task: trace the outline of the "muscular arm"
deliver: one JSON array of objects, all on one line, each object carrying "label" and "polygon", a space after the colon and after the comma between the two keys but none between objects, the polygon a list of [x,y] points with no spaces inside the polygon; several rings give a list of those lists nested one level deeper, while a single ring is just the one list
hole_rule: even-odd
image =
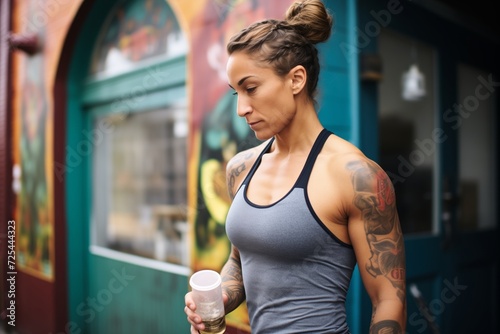
[{"label": "muscular arm", "polygon": [[349,222],[349,234],[355,250],[362,279],[373,305],[370,334],[388,333],[386,334],[404,333],[406,324],[406,289],[404,241],[396,207],[395,195],[392,183],[386,173],[375,163],[367,159],[359,159],[347,163],[345,167],[350,176],[352,191],[352,200],[350,205]]},{"label": "muscular arm", "polygon": [[[225,305],[225,311],[227,315],[238,307],[245,299],[245,295],[239,250],[234,246],[231,247],[231,252],[227,261],[221,270],[223,294],[227,295],[228,299]],[[244,176],[255,159],[255,154],[253,150],[248,150],[238,154],[230,160],[226,168],[226,177],[227,187],[231,200],[234,199],[235,194]]]},{"label": "muscular arm", "polygon": [[225,310],[226,314],[230,313],[240,305],[245,299],[245,294],[242,275],[240,257],[239,252],[236,247],[233,246],[228,260],[224,266],[221,272],[222,280],[222,286],[223,292],[228,296],[228,300],[225,306]]}]

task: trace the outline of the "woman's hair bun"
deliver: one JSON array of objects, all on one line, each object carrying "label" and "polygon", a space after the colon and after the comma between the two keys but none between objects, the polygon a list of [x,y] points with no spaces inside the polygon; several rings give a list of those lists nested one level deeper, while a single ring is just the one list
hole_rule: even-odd
[{"label": "woman's hair bun", "polygon": [[296,30],[313,44],[324,42],[330,37],[333,24],[333,18],[321,0],[305,0],[301,1],[297,1],[290,6],[285,15],[285,20],[289,25],[293,26]]}]

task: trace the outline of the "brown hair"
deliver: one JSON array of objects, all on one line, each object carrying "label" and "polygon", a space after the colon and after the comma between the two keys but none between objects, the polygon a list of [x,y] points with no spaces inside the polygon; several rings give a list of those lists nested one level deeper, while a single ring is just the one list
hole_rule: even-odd
[{"label": "brown hair", "polygon": [[255,56],[257,61],[261,61],[269,64],[279,76],[285,76],[294,66],[301,65],[307,70],[307,94],[313,100],[315,95],[320,69],[317,50],[315,44],[326,41],[330,36],[333,23],[333,19],[321,0],[304,0],[293,3],[286,12],[284,20],[269,19],[257,22],[242,30],[231,38],[227,46],[227,51],[229,55],[237,51],[243,51],[250,55]]}]

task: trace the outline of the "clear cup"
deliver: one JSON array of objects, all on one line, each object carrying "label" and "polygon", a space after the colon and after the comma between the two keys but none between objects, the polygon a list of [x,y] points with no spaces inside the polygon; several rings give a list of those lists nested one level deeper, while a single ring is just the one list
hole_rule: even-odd
[{"label": "clear cup", "polygon": [[192,275],[189,282],[192,290],[192,296],[196,306],[196,312],[201,318],[205,326],[205,330],[199,332],[202,334],[224,334],[226,329],[224,304],[222,299],[221,276],[216,271],[210,270],[201,270]]}]

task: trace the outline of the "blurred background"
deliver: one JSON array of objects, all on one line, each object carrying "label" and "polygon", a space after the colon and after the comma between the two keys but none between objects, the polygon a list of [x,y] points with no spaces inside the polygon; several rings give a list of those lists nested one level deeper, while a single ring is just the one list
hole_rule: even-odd
[{"label": "blurred background", "polygon": [[[222,269],[231,248],[225,234],[225,217],[230,203],[225,183],[225,164],[237,152],[259,143],[235,112],[236,98],[230,94],[225,75],[225,46],[231,35],[253,22],[265,18],[281,18],[293,0],[107,0],[0,0],[0,256],[0,333],[189,333],[189,327],[183,311],[189,276],[198,269]],[[494,1],[457,2],[437,0],[324,0],[335,19],[332,38],[319,46],[321,69],[318,100],[319,117],[325,127],[354,144],[384,168],[394,183],[407,253],[408,333],[498,333],[499,299],[498,285],[499,93],[500,26]],[[356,268],[347,299],[348,320],[352,333],[368,333],[371,305]],[[245,304],[227,316],[228,333],[250,333]]]}]

